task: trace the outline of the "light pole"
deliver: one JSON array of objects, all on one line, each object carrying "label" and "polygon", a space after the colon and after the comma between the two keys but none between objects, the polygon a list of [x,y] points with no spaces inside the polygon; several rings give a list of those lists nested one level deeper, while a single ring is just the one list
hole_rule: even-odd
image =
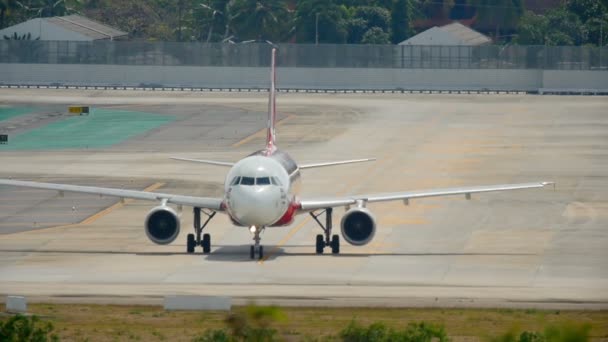
[{"label": "light pole", "polygon": [[315,16],[315,44],[318,45],[319,41],[319,33],[318,29],[319,17],[319,13],[317,12]]}]

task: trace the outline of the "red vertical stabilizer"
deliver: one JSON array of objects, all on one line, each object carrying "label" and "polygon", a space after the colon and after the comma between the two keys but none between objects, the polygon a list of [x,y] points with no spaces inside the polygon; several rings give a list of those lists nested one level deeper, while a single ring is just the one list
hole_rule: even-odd
[{"label": "red vertical stabilizer", "polygon": [[276,150],[275,139],[276,109],[276,91],[275,87],[276,75],[276,68],[275,64],[276,56],[276,48],[273,48],[271,54],[271,80],[269,92],[269,101],[268,116],[267,131],[266,148],[269,154],[270,154]]}]

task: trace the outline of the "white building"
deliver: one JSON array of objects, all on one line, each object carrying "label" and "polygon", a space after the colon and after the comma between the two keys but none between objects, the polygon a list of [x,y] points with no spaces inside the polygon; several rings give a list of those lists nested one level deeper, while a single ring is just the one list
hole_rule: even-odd
[{"label": "white building", "polygon": [[433,27],[414,36],[398,44],[401,45],[410,45],[443,46],[476,46],[489,44],[493,41],[488,37],[472,29],[457,22],[456,22],[440,27]]},{"label": "white building", "polygon": [[128,34],[124,32],[79,15],[71,15],[60,17],[35,18],[13,26],[0,30],[0,40],[5,36],[12,37],[16,32],[19,37],[30,34],[32,40],[57,41],[84,41],[107,40],[122,40],[127,38]]},{"label": "white building", "polygon": [[431,28],[400,43],[401,48],[402,62],[405,67],[416,68],[469,68],[478,66],[485,59],[483,50],[490,49],[491,51],[491,46],[485,47],[493,42],[490,38],[457,22],[455,22],[444,26]]}]

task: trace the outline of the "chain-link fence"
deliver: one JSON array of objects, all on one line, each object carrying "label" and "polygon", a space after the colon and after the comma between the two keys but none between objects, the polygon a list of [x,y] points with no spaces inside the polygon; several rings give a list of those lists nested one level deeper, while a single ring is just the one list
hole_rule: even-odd
[{"label": "chain-link fence", "polygon": [[[608,70],[608,49],[591,46],[519,46],[515,45],[499,46],[494,45],[476,46],[406,46],[385,45],[279,44],[278,65],[286,67],[390,68],[427,69],[544,69],[577,70]],[[75,64],[156,65],[179,66],[213,66],[258,67],[269,66],[271,44],[218,44],[163,42],[101,41],[86,42],[74,41],[21,41],[5,40],[0,42],[0,63]]]}]

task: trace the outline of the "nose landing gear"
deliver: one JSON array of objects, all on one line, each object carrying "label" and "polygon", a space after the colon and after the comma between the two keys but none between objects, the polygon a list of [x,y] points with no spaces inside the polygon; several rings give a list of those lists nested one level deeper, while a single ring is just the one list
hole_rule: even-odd
[{"label": "nose landing gear", "polygon": [[[207,212],[200,208],[195,207],[193,208],[194,218],[193,223],[195,234],[187,234],[187,253],[194,253],[196,246],[201,246],[204,254],[210,253],[211,241],[210,234],[202,234],[203,230],[212,218],[215,216],[216,212],[212,211]],[[207,218],[201,226],[201,212],[207,216]]]},{"label": "nose landing gear", "polygon": [[[309,213],[318,224],[323,230],[325,235],[319,233],[316,237],[316,254],[323,254],[325,247],[331,247],[332,254],[340,254],[340,239],[339,235],[335,234],[332,237],[332,216],[333,208],[327,208],[318,214],[311,212]],[[324,212],[326,221],[324,226],[318,218],[318,217],[322,215]]]},{"label": "nose landing gear", "polygon": [[255,244],[250,246],[250,257],[252,260],[255,259],[255,254],[257,250],[259,260],[262,260],[264,256],[264,252],[263,247],[260,243],[261,239],[260,234],[265,227],[261,227],[251,226],[250,230],[254,236],[253,239],[255,243],[253,243]]}]

